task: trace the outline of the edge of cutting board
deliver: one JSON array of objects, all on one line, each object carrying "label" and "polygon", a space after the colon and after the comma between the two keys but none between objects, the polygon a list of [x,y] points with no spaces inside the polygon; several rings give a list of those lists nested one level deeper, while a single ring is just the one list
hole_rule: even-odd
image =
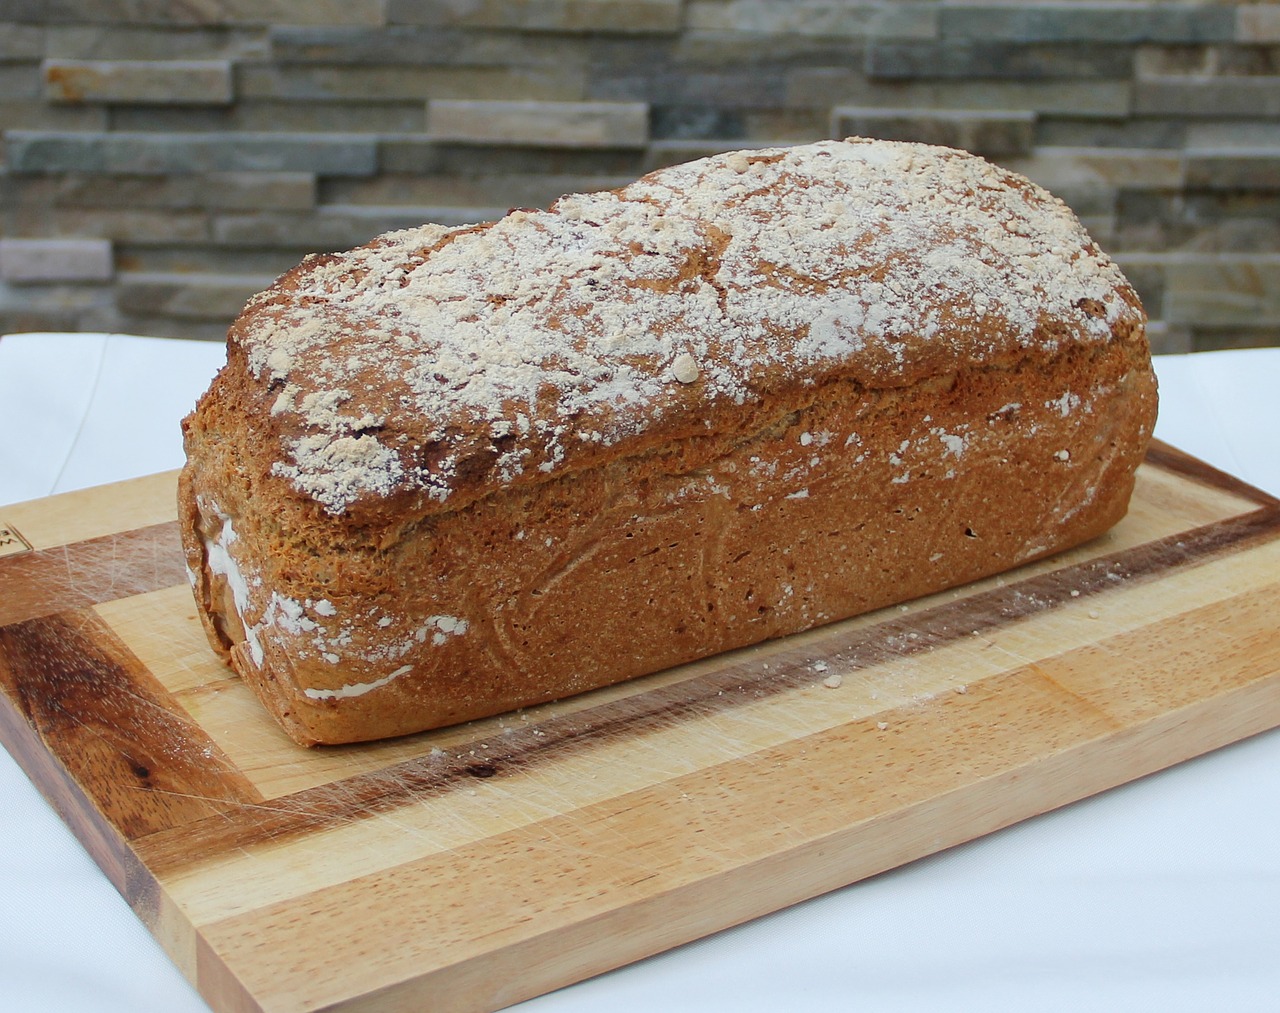
[{"label": "edge of cutting board", "polygon": [[[1071,700],[1093,644],[1027,663],[913,706],[864,715],[735,757],[631,786],[626,792],[498,831],[475,845],[420,857],[379,878],[371,871],[339,895],[361,897],[376,884],[394,894],[399,881],[421,884],[449,869],[468,878],[475,904],[502,907],[513,878],[528,873],[529,854],[556,861],[550,835],[579,856],[577,866],[553,872],[554,898],[595,883],[603,895],[550,904],[545,930],[491,924],[491,944],[455,938],[434,966],[423,953],[390,954],[373,981],[309,986],[305,967],[293,983],[256,964],[255,949],[304,912],[314,919],[316,946],[341,935],[346,920],[360,915],[318,893],[202,921],[185,889],[241,846],[267,846],[282,854],[313,830],[330,833],[351,818],[350,799],[358,799],[363,817],[374,821],[408,803],[494,791],[528,771],[512,758],[526,745],[537,762],[593,749],[593,730],[612,715],[645,733],[669,727],[661,707],[671,702],[683,717],[712,722],[738,705],[714,696],[753,683],[760,693],[809,693],[815,655],[875,668],[913,632],[927,636],[921,656],[981,633],[995,642],[1002,628],[1040,614],[1018,611],[1024,598],[1066,614],[1115,570],[1083,560],[1060,572],[1049,568],[899,616],[893,610],[688,667],[689,679],[649,680],[643,692],[648,709],[606,691],[555,710],[477,764],[465,751],[493,727],[446,736],[443,759],[413,754],[316,787],[269,796],[161,685],[95,607],[186,580],[168,549],[177,541],[168,473],[0,509],[0,522],[14,526],[34,550],[0,558],[0,574],[35,589],[0,605],[0,739],[178,965],[217,1010],[387,1009],[495,1009],[616,967],[914,860],[1280,725],[1280,654],[1270,616],[1280,604],[1280,576],[1266,585],[1266,598],[1246,609],[1228,593],[1189,614],[1209,633],[1227,612],[1256,643],[1258,655],[1231,655],[1232,677],[1214,686],[1174,686],[1168,707],[1147,703],[1123,720]],[[1151,544],[1212,577],[1227,562],[1280,542],[1280,501],[1164,444],[1154,444],[1147,465],[1242,502],[1239,513]],[[714,836],[742,827],[745,801],[762,789],[774,805],[790,805],[785,841],[747,834],[740,855],[729,859],[707,846],[688,867],[674,852],[632,885],[603,845],[620,834],[654,862],[688,826]],[[1015,696],[1018,704],[1042,697],[1047,714],[1074,714],[1071,733],[1044,732],[1031,752],[1012,740],[979,757],[971,751],[974,728],[1002,727]],[[841,757],[896,762],[905,741],[914,742],[920,786],[868,809],[858,794],[886,790],[886,781],[834,762]],[[1144,544],[1119,554],[1132,587],[1164,579],[1152,547]],[[126,577],[67,581],[68,560],[134,559]],[[104,697],[132,702],[101,717],[105,724],[91,735],[75,723]],[[165,756],[148,721],[162,717],[164,742],[196,750],[178,763]],[[1168,641],[1174,616],[1142,626],[1144,642]],[[181,848],[192,841],[215,841],[207,859],[184,861]],[[40,658],[41,669],[16,680],[17,659]],[[831,798],[844,808],[827,819],[808,810]],[[1177,666],[1176,645],[1165,645],[1161,665]],[[415,918],[430,912],[411,896],[404,905]],[[1138,681],[1158,678],[1136,669],[1118,675]],[[766,677],[757,670],[764,656],[776,664]],[[308,959],[284,944],[282,958]],[[946,629],[959,620],[975,630]],[[958,776],[946,764],[968,764]]]}]

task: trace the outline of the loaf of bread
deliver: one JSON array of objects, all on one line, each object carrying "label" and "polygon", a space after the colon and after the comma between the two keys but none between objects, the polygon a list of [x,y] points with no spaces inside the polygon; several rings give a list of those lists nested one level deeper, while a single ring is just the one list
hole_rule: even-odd
[{"label": "loaf of bread", "polygon": [[959,150],[853,139],[716,156],[655,172],[617,191],[566,196],[545,211],[517,210],[491,224],[396,231],[348,253],[309,257],[249,303],[228,334],[228,361],[183,427],[188,460],[180,481],[180,516],[189,571],[209,639],[298,743],[341,743],[409,733],[566,696],[953,586],[1094,538],[1123,516],[1155,417],[1155,389],[1140,300],[1063,204],[1026,180]]}]

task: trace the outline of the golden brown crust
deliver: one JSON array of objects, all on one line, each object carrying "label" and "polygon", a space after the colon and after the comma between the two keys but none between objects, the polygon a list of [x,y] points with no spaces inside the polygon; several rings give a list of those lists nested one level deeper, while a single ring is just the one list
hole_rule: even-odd
[{"label": "golden brown crust", "polygon": [[[211,639],[298,742],[343,742],[406,733],[581,691],[963,582],[1094,537],[1122,517],[1155,414],[1155,387],[1137,297],[1060,204],[1027,183],[960,153],[906,145],[833,142],[785,152],[737,153],[652,175],[617,194],[565,198],[552,210],[459,231],[432,227],[382,238],[359,252],[309,260],[253,302],[231,331],[227,365],[185,426],[189,462],[181,480],[181,522],[198,604]],[[657,250],[640,241],[659,219],[671,243]],[[539,284],[523,287],[502,265],[513,256]],[[726,184],[740,176],[750,183],[735,208]],[[488,256],[496,266],[484,277],[463,270]],[[908,208],[922,188],[943,198]]]}]

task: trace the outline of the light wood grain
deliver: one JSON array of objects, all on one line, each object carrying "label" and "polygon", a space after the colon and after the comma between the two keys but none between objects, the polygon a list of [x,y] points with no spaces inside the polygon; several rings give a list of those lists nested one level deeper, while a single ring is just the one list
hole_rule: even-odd
[{"label": "light wood grain", "polygon": [[1158,448],[1141,472],[1130,517],[1092,545],[956,590],[561,702],[390,742],[307,751],[290,743],[207,647],[182,576],[167,561],[172,475],[3,512],[39,550],[0,559],[0,735],[215,1010],[491,1010],[563,985],[945,848],[1280,724],[1280,503],[1167,449]]},{"label": "light wood grain", "polygon": [[177,520],[176,470],[145,477],[64,493],[41,499],[0,506],[0,518],[17,528],[32,547],[38,549],[60,546]]}]

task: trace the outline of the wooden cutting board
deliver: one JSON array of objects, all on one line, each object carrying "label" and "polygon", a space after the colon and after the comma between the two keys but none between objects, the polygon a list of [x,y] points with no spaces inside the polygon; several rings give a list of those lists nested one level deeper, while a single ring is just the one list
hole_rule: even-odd
[{"label": "wooden cutting board", "polygon": [[0,737],[169,953],[215,1010],[492,1010],[880,872],[1280,724],[1280,502],[1161,445],[1142,467],[1131,515],[1108,536],[1086,547],[978,584],[560,703],[378,745],[305,750],[286,740],[209,649],[194,613],[178,547],[172,473],[0,509]]}]

